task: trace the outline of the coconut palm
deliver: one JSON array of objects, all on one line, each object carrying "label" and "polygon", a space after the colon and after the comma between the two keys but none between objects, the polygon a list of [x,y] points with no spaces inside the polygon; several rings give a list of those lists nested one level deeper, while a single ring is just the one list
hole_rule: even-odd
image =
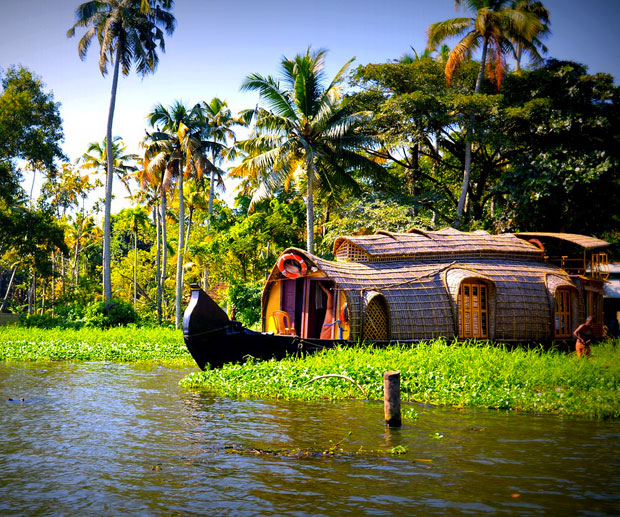
[{"label": "coconut palm", "polygon": [[107,166],[104,217],[103,274],[104,293],[106,302],[110,302],[112,293],[110,267],[111,260],[110,247],[112,185],[113,181],[113,164],[112,131],[119,72],[122,68],[123,75],[128,75],[133,64],[142,77],[156,70],[158,63],[157,47],[165,51],[164,30],[169,36],[174,32],[176,22],[174,16],[169,12],[173,4],[173,0],[92,0],[80,4],[75,12],[76,21],[67,33],[67,37],[73,37],[77,28],[88,28],[78,43],[78,51],[80,58],[84,60],[92,40],[96,37],[100,45],[99,56],[99,67],[103,76],[107,74],[109,61],[113,64],[113,77],[106,133],[107,149]]},{"label": "coconut palm", "polygon": [[232,127],[236,125],[246,125],[243,119],[233,117],[231,111],[226,102],[216,97],[214,97],[209,103],[203,102],[202,107],[205,118],[204,133],[206,138],[212,142],[211,161],[215,168],[210,175],[210,182],[208,212],[207,228],[210,228],[213,211],[213,206],[215,186],[215,180],[217,175],[218,185],[223,188],[223,171],[218,166],[221,162],[223,158],[234,160],[236,156],[235,144],[236,138]]},{"label": "coconut palm", "polygon": [[257,91],[270,110],[259,107],[242,113],[246,120],[253,120],[255,134],[249,139],[239,143],[239,147],[248,154],[242,164],[233,170],[232,175],[252,178],[260,185],[253,195],[253,201],[270,195],[279,188],[289,182],[297,170],[306,174],[307,232],[307,250],[313,252],[314,218],[313,196],[316,177],[324,187],[332,187],[338,184],[353,187],[357,185],[348,173],[354,169],[374,170],[378,165],[357,152],[361,144],[370,144],[370,140],[355,131],[360,122],[366,119],[366,113],[351,113],[339,103],[341,96],[340,84],[352,60],[346,63],[327,86],[323,85],[324,75],[323,69],[326,51],[321,49],[312,52],[309,48],[305,54],[299,54],[292,59],[284,57],[281,62],[282,83],[273,77],[253,74],[245,79],[241,88],[245,91]]},{"label": "coconut palm", "polygon": [[521,38],[517,35],[514,36],[512,41],[515,60],[515,67],[518,72],[521,68],[521,60],[524,54],[528,55],[533,64],[538,65],[543,61],[542,54],[547,53],[547,48],[542,42],[540,38],[550,35],[550,30],[549,25],[550,21],[549,12],[540,1],[532,0],[512,0],[512,7],[516,10],[532,13],[537,16],[542,26],[537,34],[532,37],[531,41]]},{"label": "coconut palm", "polygon": [[128,209],[122,212],[124,218],[132,233],[134,244],[133,271],[133,302],[135,307],[137,300],[137,255],[139,231],[148,227],[149,219],[148,212],[143,207],[137,206],[138,207]]},{"label": "coconut palm", "polygon": [[138,182],[140,189],[137,194],[136,199],[137,203],[144,203],[146,207],[152,210],[153,220],[156,230],[156,273],[157,293],[156,297],[157,317],[158,323],[161,323],[162,315],[163,288],[162,281],[162,271],[161,264],[162,252],[161,195],[162,189],[163,171],[155,167],[149,167],[149,163],[151,158],[151,151],[148,146],[148,137],[142,144],[145,150],[143,159],[140,162],[142,167],[137,170],[134,176]]},{"label": "coconut palm", "polygon": [[210,196],[205,192],[203,182],[197,179],[186,183],[184,195],[185,199],[185,204],[188,209],[188,215],[187,228],[185,238],[184,256],[187,253],[189,238],[193,220],[193,215],[196,209],[204,210],[208,210]]},{"label": "coconut palm", "polygon": [[[428,29],[428,49],[433,50],[449,37],[463,37],[450,53],[445,69],[446,78],[449,84],[458,67],[471,56],[474,51],[481,47],[481,56],[479,70],[475,85],[474,93],[480,94],[485,68],[490,79],[494,79],[499,89],[505,73],[505,55],[514,50],[512,41],[528,42],[533,46],[532,40],[543,31],[544,27],[538,15],[533,12],[514,8],[512,4],[513,0],[455,0],[456,7],[464,6],[474,12],[474,17],[460,17],[432,24]],[[470,127],[465,134],[465,156],[463,182],[457,210],[455,227],[459,228],[464,212],[465,202],[469,188],[471,165],[471,145]],[[473,115],[470,119],[470,126],[473,121]]]},{"label": "coconut palm", "polygon": [[166,266],[165,199],[172,180],[176,177],[179,196],[179,228],[176,283],[176,324],[178,329],[181,323],[181,302],[183,286],[183,260],[185,224],[183,185],[185,178],[193,175],[200,178],[206,170],[211,171],[215,168],[208,159],[207,154],[211,149],[211,143],[201,139],[202,128],[199,105],[189,110],[179,101],[177,101],[167,109],[159,103],[147,117],[151,126],[158,129],[154,132],[149,134],[151,159],[145,167],[164,171],[162,183],[162,235],[164,254],[162,275],[165,275]]},{"label": "coconut palm", "polygon": [[[136,167],[133,163],[139,158],[138,155],[131,153],[126,153],[126,147],[120,136],[117,136],[113,139],[111,148],[112,156],[113,172],[123,184],[131,196],[131,189],[129,185],[129,181],[132,173],[136,171]],[[86,170],[107,171],[108,159],[108,153],[107,138],[104,138],[102,142],[91,142],[87,150],[79,160],[80,168]]]}]

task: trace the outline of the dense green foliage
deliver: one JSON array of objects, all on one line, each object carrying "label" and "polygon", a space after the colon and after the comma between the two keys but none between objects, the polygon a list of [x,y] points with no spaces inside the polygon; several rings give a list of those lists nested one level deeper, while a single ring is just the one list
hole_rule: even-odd
[{"label": "dense green foliage", "polygon": [[131,325],[138,322],[138,315],[131,303],[114,298],[110,303],[102,301],[85,304],[74,303],[60,307],[55,315],[47,314],[41,314],[23,315],[20,319],[20,326],[27,327],[49,329],[55,328],[70,329],[79,329],[83,327],[89,327],[106,328]]},{"label": "dense green foliage", "polygon": [[[50,273],[50,252],[55,248],[66,250],[63,231],[60,224],[49,211],[32,206],[20,185],[23,167],[52,177],[56,173],[55,160],[65,158],[59,146],[63,136],[58,103],[54,102],[53,95],[45,91],[43,81],[25,67],[10,67],[4,73],[0,72],[0,272],[20,266],[21,271],[38,271],[46,275]],[[0,273],[0,286],[4,284]]]},{"label": "dense green foliage", "polygon": [[[199,283],[218,301],[236,307],[237,317],[249,326],[258,324],[259,293],[278,256],[288,247],[304,247],[329,260],[337,236],[371,234],[379,230],[402,232],[414,227],[433,230],[457,224],[462,230],[568,232],[608,239],[612,262],[620,251],[620,153],[620,89],[608,74],[589,74],[584,64],[541,58],[547,51],[541,40],[549,34],[550,13],[541,2],[526,0],[460,0],[455,3],[465,9],[465,17],[436,23],[428,29],[429,47],[424,52],[381,63],[362,64],[348,73],[349,60],[329,83],[325,78],[326,51],[310,49],[281,61],[277,76],[247,74],[241,88],[261,93],[258,105],[234,115],[223,98],[158,103],[151,109],[140,155],[127,151],[121,139],[111,136],[112,112],[105,142],[94,142],[76,163],[60,163],[62,130],[57,104],[38,78],[24,68],[10,67],[2,76],[0,112],[0,309],[39,315],[28,324],[72,326],[87,319],[83,310],[70,321],[62,315],[63,307],[76,308],[115,298],[131,304],[143,322],[180,322],[190,283]],[[133,64],[142,75],[155,71],[165,32],[172,34],[175,24],[170,0],[153,0],[150,11],[139,0],[109,0],[81,3],[69,35],[86,28],[77,49],[82,59],[98,33],[101,72],[128,73]],[[39,200],[28,200],[21,185],[21,159],[46,178]],[[131,206],[116,214],[109,214],[114,173],[127,186]],[[105,199],[92,199],[100,183],[91,174],[109,169]],[[227,174],[237,177],[232,207],[221,199],[225,188],[232,188]],[[455,37],[455,46],[433,50],[440,42]],[[247,138],[238,142],[236,131],[244,125]],[[109,323],[94,314],[88,318],[102,325]],[[521,68],[522,55],[530,59]]]},{"label": "dense green foliage", "polygon": [[229,289],[228,294],[228,298],[231,305],[235,311],[235,318],[248,327],[255,327],[260,321],[260,310],[261,304],[262,286],[258,285],[232,284]]},{"label": "dense green foliage", "polygon": [[620,341],[608,341],[593,347],[593,357],[582,361],[573,354],[567,354],[554,350],[510,348],[473,342],[448,345],[443,339],[432,342],[409,345],[393,345],[385,348],[365,347],[338,348],[302,358],[292,357],[282,361],[250,362],[243,365],[231,365],[191,374],[182,381],[182,385],[212,391],[225,396],[236,397],[304,399],[359,399],[364,397],[356,385],[337,376],[311,382],[315,377],[328,374],[340,374],[350,377],[364,389],[370,399],[383,400],[383,372],[390,370],[401,371],[401,400],[460,407],[478,407],[535,412],[547,412],[586,416],[592,418],[620,418]]},{"label": "dense green foliage", "polygon": [[0,361],[56,361],[60,360],[85,361],[143,362],[189,366],[194,363],[186,348],[180,331],[166,328],[126,327],[117,327],[104,330],[91,328],[87,330],[69,330],[10,327],[0,327]]}]

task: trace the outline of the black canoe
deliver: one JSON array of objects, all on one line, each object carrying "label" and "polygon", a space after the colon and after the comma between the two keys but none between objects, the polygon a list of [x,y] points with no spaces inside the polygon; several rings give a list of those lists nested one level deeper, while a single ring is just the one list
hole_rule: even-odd
[{"label": "black canoe", "polygon": [[282,358],[297,353],[312,353],[325,348],[332,347],[340,341],[334,340],[308,339],[295,336],[276,335],[272,333],[258,332],[247,329],[240,322],[230,320],[225,312],[199,287],[193,284],[190,301],[185,311],[183,321],[183,333],[186,346],[199,367],[204,370],[208,366],[219,367],[228,362],[242,362],[249,357],[260,359]]}]

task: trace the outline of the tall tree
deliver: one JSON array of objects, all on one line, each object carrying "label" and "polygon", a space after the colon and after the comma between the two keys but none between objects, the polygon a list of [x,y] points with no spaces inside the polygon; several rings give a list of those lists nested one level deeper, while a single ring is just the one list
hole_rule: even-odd
[{"label": "tall tree", "polygon": [[524,55],[528,55],[534,64],[539,65],[543,62],[542,55],[547,53],[547,47],[542,43],[541,38],[548,36],[550,33],[550,18],[548,9],[540,1],[534,0],[512,0],[512,7],[516,10],[531,13],[538,17],[539,21],[541,22],[541,26],[537,34],[533,35],[531,41],[526,39],[520,38],[518,34],[513,37],[513,45],[516,71],[521,71],[521,60]]},{"label": "tall tree", "polygon": [[[133,162],[138,159],[138,155],[131,153],[126,153],[126,148],[120,136],[115,136],[111,146],[113,172],[123,184],[131,196],[131,189],[129,185],[130,175],[137,169]],[[107,171],[108,163],[108,152],[107,137],[101,142],[91,142],[87,150],[80,159],[82,169],[100,171]]]},{"label": "tall tree", "polygon": [[282,83],[273,77],[254,74],[247,77],[242,84],[242,90],[260,92],[261,100],[267,103],[269,110],[258,107],[244,113],[247,120],[254,119],[256,135],[238,144],[248,155],[241,165],[234,170],[235,175],[252,175],[257,178],[261,186],[254,196],[254,200],[264,197],[289,181],[298,169],[306,173],[306,214],[307,250],[312,253],[314,240],[314,209],[313,202],[315,178],[322,179],[324,183],[333,185],[340,183],[356,186],[348,172],[354,169],[366,168],[371,171],[377,165],[357,151],[362,144],[370,144],[370,139],[356,132],[356,128],[366,117],[366,113],[352,113],[339,102],[341,98],[341,82],[352,60],[343,66],[329,85],[325,86],[323,70],[326,50],[308,50],[303,54],[299,54],[292,59],[283,58],[280,64]]},{"label": "tall tree", "polygon": [[[447,81],[450,82],[456,70],[463,62],[471,57],[472,52],[481,47],[480,66],[474,89],[475,94],[480,94],[485,70],[491,79],[495,80],[497,87],[500,88],[505,72],[505,57],[508,52],[514,51],[512,41],[527,42],[534,48],[533,39],[543,31],[544,27],[538,16],[531,11],[515,9],[512,5],[512,0],[455,0],[456,7],[464,6],[474,12],[474,16],[455,18],[433,24],[427,29],[429,49],[433,50],[449,37],[463,37],[451,52],[447,61],[445,71]],[[463,180],[454,227],[460,227],[464,213],[465,204],[469,188],[471,169],[472,139],[471,134],[474,121],[474,113],[469,118],[469,126],[466,131]]]},{"label": "tall tree", "polygon": [[204,132],[206,138],[212,142],[211,161],[214,166],[214,170],[210,173],[210,182],[207,226],[210,228],[213,211],[213,205],[216,176],[219,185],[223,187],[222,169],[218,167],[223,158],[234,159],[236,156],[234,144],[235,144],[235,134],[232,127],[236,125],[245,125],[242,119],[233,117],[231,111],[226,102],[216,97],[209,102],[203,102],[202,107],[205,117]]},{"label": "tall tree", "polygon": [[[180,327],[182,315],[181,305],[183,286],[183,267],[185,228],[184,199],[184,179],[193,175],[202,177],[205,170],[213,171],[214,167],[208,159],[207,154],[210,149],[210,142],[201,139],[202,129],[199,104],[190,110],[177,100],[169,109],[158,104],[148,116],[149,124],[158,130],[148,135],[151,142],[147,168],[165,170],[162,182],[162,230],[165,257],[165,204],[166,193],[173,178],[177,178],[177,187],[179,198],[179,225],[176,282],[176,327]],[[165,274],[165,259],[161,274]]]},{"label": "tall tree", "polygon": [[169,36],[174,32],[176,21],[170,11],[173,5],[173,0],[92,0],[79,5],[75,13],[76,21],[67,33],[67,37],[73,37],[77,28],[88,28],[78,44],[78,54],[83,61],[95,35],[100,45],[99,60],[99,67],[103,76],[107,75],[109,61],[114,67],[106,133],[107,151],[106,195],[105,199],[104,222],[103,275],[104,293],[106,302],[110,302],[112,294],[110,268],[111,258],[110,245],[111,219],[110,219],[113,177],[113,167],[112,131],[119,72],[122,68],[123,75],[128,75],[133,64],[142,77],[156,70],[158,63],[157,47],[165,51],[164,30]]},{"label": "tall tree", "polygon": [[162,199],[162,194],[163,190],[162,183],[164,172],[161,167],[154,167],[150,166],[150,160],[153,158],[152,153],[158,154],[158,150],[149,148],[149,139],[148,136],[142,144],[145,149],[143,157],[141,161],[142,168],[136,171],[135,175],[140,187],[136,198],[139,203],[145,203],[148,208],[152,209],[153,222],[156,229],[156,274],[157,292],[156,296],[157,318],[158,323],[161,323],[162,317],[163,285],[162,287],[162,243],[161,204],[166,201]]},{"label": "tall tree", "polygon": [[140,230],[148,227],[149,219],[148,212],[142,207],[138,206],[138,207],[126,209],[119,214],[130,229],[133,239],[133,302],[135,307],[137,300],[137,273],[138,265],[137,256],[139,232]]}]

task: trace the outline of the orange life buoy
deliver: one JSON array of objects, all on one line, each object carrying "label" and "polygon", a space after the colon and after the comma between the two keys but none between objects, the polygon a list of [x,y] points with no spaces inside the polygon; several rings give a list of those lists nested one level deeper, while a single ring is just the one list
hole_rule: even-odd
[{"label": "orange life buoy", "polygon": [[302,257],[294,253],[286,253],[279,258],[277,265],[280,272],[288,278],[294,279],[305,275],[307,271],[307,265]]}]

